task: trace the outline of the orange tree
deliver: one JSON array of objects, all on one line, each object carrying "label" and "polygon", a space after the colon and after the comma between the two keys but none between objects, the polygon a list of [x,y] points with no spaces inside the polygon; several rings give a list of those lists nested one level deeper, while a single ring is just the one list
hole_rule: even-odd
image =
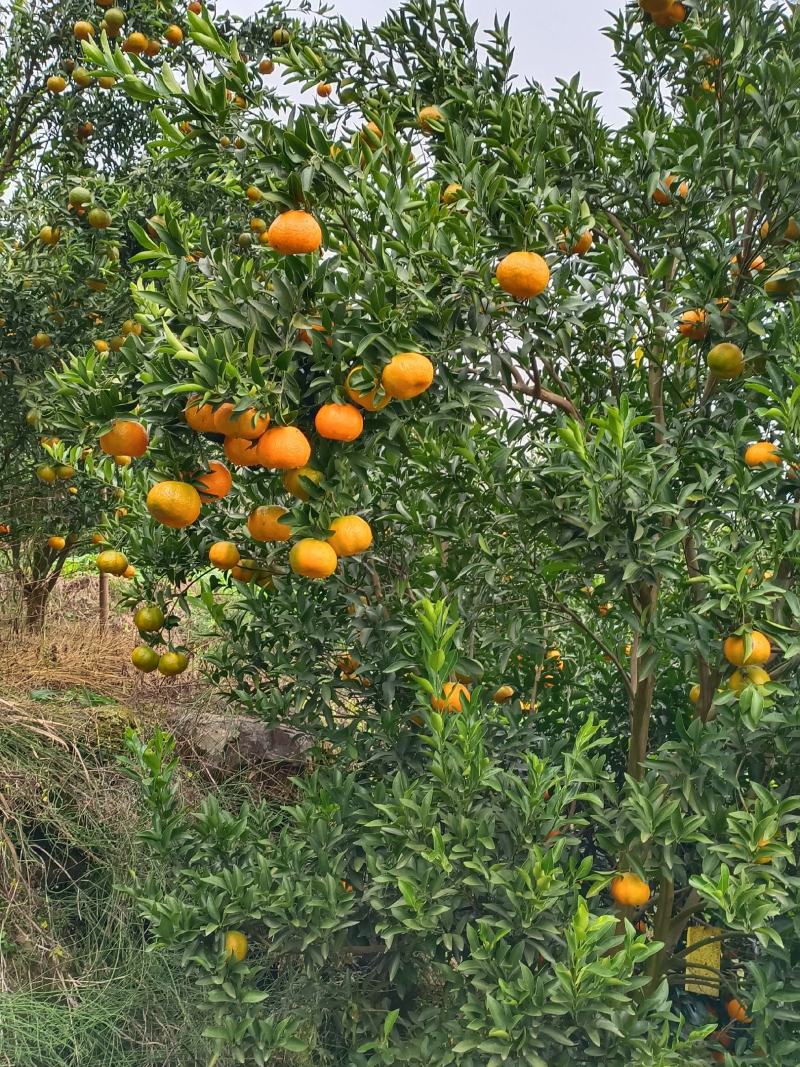
[{"label": "orange tree", "polygon": [[[577,83],[564,84],[553,97],[509,84],[510,43],[501,25],[480,45],[459,4],[412,0],[373,31],[328,18],[306,25],[275,17],[269,54],[247,60],[203,12],[189,16],[191,41],[209,57],[203,75],[149,70],[102,43],[85,47],[89,65],[153,106],[160,133],[151,151],[220,194],[204,211],[173,203],[151,234],[133,225],[147,270],[135,297],[146,333],[103,362],[88,387],[83,356],[52,377],[52,419],[80,447],[139,441],[141,496],[122,547],[143,566],[140,667],[178,673],[191,650],[170,644],[174,621],[200,597],[221,633],[211,671],[230,696],[268,718],[297,726],[319,741],[319,763],[290,808],[224,812],[212,797],[192,816],[178,805],[169,740],[130,741],[155,820],[147,835],[172,873],[168,898],[144,882],[135,891],[160,943],[181,948],[214,1016],[207,1033],[233,1060],[352,1063],[792,1063],[797,1042],[796,750],[798,372],[796,310],[796,14],[758,0],[630,6],[608,29],[632,103],[625,125],[612,130]],[[293,108],[270,79],[276,67],[303,90]]]},{"label": "orange tree", "polygon": [[[23,594],[28,625],[41,627],[49,595],[70,553],[86,551],[92,533],[117,510],[122,486],[110,486],[111,461],[100,471],[79,461],[79,449],[66,450],[43,422],[36,397],[45,373],[71,351],[92,351],[93,359],[120,348],[129,334],[139,335],[143,326],[135,321],[128,285],[139,270],[131,260],[135,248],[126,220],[158,215],[158,200],[172,183],[179,191],[182,185],[171,173],[140,166],[149,116],[138,101],[110,93],[114,81],[90,76],[82,62],[81,41],[100,31],[102,22],[131,48],[146,40],[145,61],[152,63],[162,47],[180,55],[185,12],[165,9],[154,16],[148,5],[135,4],[124,9],[107,4],[87,13],[85,3],[56,6],[48,3],[16,7],[8,12],[0,68],[3,124],[0,134],[0,187],[9,189],[0,221],[2,237],[2,322],[0,326],[0,407],[2,411],[0,493],[4,547]],[[247,39],[259,39],[258,20],[242,29]]]}]

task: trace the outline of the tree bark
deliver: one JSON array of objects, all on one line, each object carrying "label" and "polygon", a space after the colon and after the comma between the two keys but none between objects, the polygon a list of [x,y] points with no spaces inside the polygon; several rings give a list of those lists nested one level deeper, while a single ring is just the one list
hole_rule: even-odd
[{"label": "tree bark", "polygon": [[107,573],[101,572],[99,575],[98,589],[99,605],[99,619],[101,631],[105,631],[108,623],[109,615],[109,586]]}]

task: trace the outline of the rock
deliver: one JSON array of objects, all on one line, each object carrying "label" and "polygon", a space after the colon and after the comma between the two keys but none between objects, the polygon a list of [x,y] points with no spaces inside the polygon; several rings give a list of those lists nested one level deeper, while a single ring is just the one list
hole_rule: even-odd
[{"label": "rock", "polygon": [[213,711],[180,716],[173,725],[176,737],[190,744],[196,754],[229,771],[252,767],[257,764],[281,762],[302,763],[311,744],[309,737],[288,726],[270,726],[256,719],[239,715],[227,716]]}]

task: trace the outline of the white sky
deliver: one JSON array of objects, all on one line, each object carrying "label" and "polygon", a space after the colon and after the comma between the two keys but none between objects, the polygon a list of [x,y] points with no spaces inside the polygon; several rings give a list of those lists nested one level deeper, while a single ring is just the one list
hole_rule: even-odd
[{"label": "white sky", "polygon": [[[466,0],[466,8],[470,18],[490,27],[496,11],[501,19],[510,14],[510,31],[515,53],[515,69],[518,74],[534,78],[548,90],[554,86],[556,76],[567,80],[579,71],[584,88],[601,91],[604,110],[611,120],[617,108],[625,105],[626,97],[619,84],[611,57],[611,42],[600,33],[600,28],[610,22],[607,9],[621,7],[623,0]],[[334,0],[336,12],[351,22],[359,23],[365,19],[372,24],[380,21],[386,11],[399,6],[399,0]],[[234,14],[245,15],[259,9],[259,0],[228,0],[227,5]]]}]

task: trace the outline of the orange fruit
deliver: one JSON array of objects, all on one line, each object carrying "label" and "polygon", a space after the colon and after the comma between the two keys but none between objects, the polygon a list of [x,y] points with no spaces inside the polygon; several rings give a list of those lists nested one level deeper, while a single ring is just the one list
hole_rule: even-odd
[{"label": "orange fruit", "polygon": [[687,10],[683,3],[679,2],[672,2],[670,6],[663,12],[655,12],[652,14],[653,22],[658,26],[662,28],[670,28],[686,20],[687,14]]},{"label": "orange fruit", "polygon": [[249,516],[247,522],[248,531],[253,539],[259,541],[287,541],[291,536],[292,532],[290,524],[281,521],[282,517],[289,514],[288,509],[278,506],[258,506]]},{"label": "orange fruit", "polygon": [[514,695],[514,690],[512,686],[508,685],[501,685],[495,692],[492,698],[495,703],[500,704],[504,704],[510,701]]},{"label": "orange fruit", "polygon": [[289,552],[289,565],[294,573],[307,578],[318,579],[328,578],[335,571],[338,560],[336,553],[332,547],[324,541],[313,538],[305,538],[296,543]]},{"label": "orange fruit", "polygon": [[445,188],[442,193],[441,199],[444,204],[449,205],[456,201],[463,191],[463,187],[457,183],[449,183]]},{"label": "orange fruit", "polygon": [[352,403],[356,404],[370,412],[375,412],[381,410],[389,404],[392,398],[383,392],[378,385],[374,384],[364,392],[358,392],[351,382],[351,378],[359,372],[363,371],[363,367],[359,365],[350,370],[345,381],[345,392]]},{"label": "orange fruit", "polygon": [[58,551],[62,551],[66,545],[66,539],[60,536],[54,535],[47,538],[47,545],[51,550]]},{"label": "orange fruit", "polygon": [[113,458],[115,465],[122,467],[126,467],[130,465],[132,461],[130,456],[124,455],[114,455]]},{"label": "orange fruit", "polygon": [[358,409],[351,404],[328,403],[323,405],[317,412],[315,418],[315,429],[320,436],[327,439],[348,442],[355,440],[362,433],[364,425],[363,417]]},{"label": "orange fruit", "polygon": [[356,515],[336,517],[331,523],[331,535],[327,538],[327,542],[334,550],[339,557],[347,557],[359,554],[367,550],[372,543],[373,537],[369,524],[363,519]]},{"label": "orange fruit", "polygon": [[128,564],[128,560],[123,553],[112,550],[105,550],[96,557],[96,563],[98,570],[102,573],[106,573],[121,576],[127,568]]},{"label": "orange fruit", "polygon": [[275,66],[274,62],[270,59],[264,58],[259,62],[259,72],[264,75],[268,75],[274,72]]},{"label": "orange fruit", "polygon": [[683,313],[679,321],[678,331],[682,336],[694,341],[698,341],[704,339],[707,335],[709,331],[708,315],[704,309],[693,309]]},{"label": "orange fruit", "polygon": [[733,998],[725,1004],[729,1018],[733,1021],[744,1024],[750,1024],[753,1020],[747,1014],[745,1008],[738,999]]},{"label": "orange fruit", "polygon": [[751,633],[752,648],[749,655],[745,660],[745,645],[743,637],[732,635],[726,638],[723,647],[723,653],[728,662],[737,667],[756,665],[760,666],[766,664],[770,658],[772,653],[770,640],[766,635],[754,629]]},{"label": "orange fruit", "polygon": [[332,91],[332,87],[330,83],[322,82],[318,84],[316,92],[319,97],[325,98],[329,97]]},{"label": "orange fruit", "polygon": [[[593,238],[592,231],[587,229],[578,236],[569,247],[570,254],[577,255],[584,255],[593,247]],[[562,252],[568,252],[568,246],[565,239],[562,239],[559,244],[559,250]]]},{"label": "orange fruit", "polygon": [[232,477],[227,467],[219,461],[210,461],[207,472],[196,475],[193,479],[197,487],[202,503],[208,503],[223,498],[230,492],[233,482]]},{"label": "orange fruit", "polygon": [[90,40],[95,34],[95,28],[91,22],[81,20],[74,23],[73,34],[76,40]]},{"label": "orange fruit", "polygon": [[651,894],[649,885],[633,873],[627,872],[615,876],[610,883],[610,893],[615,902],[622,906],[642,906],[648,902]]},{"label": "orange fruit", "polygon": [[206,433],[215,432],[214,427],[215,412],[213,406],[208,403],[201,403],[198,397],[192,396],[187,402],[184,412],[184,416],[188,425],[196,431]]},{"label": "orange fruit", "polygon": [[162,629],[165,621],[165,616],[163,610],[157,605],[145,605],[137,610],[134,615],[134,624],[140,632],[156,632]]},{"label": "orange fruit", "polygon": [[182,43],[184,35],[182,29],[178,26],[172,23],[166,30],[164,34],[165,39],[171,47],[177,47]]},{"label": "orange fruit", "polygon": [[66,79],[60,75],[55,75],[47,78],[46,83],[46,87],[49,92],[56,94],[63,92],[66,89],[67,85]]},{"label": "orange fruit", "polygon": [[752,666],[748,667],[743,667],[734,671],[729,680],[728,685],[731,691],[739,695],[747,686],[751,685],[762,686],[768,684],[771,680],[770,675],[759,666]]},{"label": "orange fruit", "polygon": [[283,476],[282,483],[287,492],[304,502],[309,499],[309,493],[302,483],[304,478],[317,485],[321,482],[323,477],[322,472],[308,466],[287,470]]},{"label": "orange fruit", "polygon": [[367,144],[373,147],[382,139],[383,133],[380,127],[374,121],[370,121],[363,126],[360,135],[361,140]]},{"label": "orange fruit", "polygon": [[238,413],[234,413],[234,403],[223,403],[215,412],[213,422],[215,432],[228,436],[254,440],[262,436],[269,424],[269,415],[259,415],[254,408],[249,408]]},{"label": "orange fruit", "polygon": [[[794,216],[789,218],[779,235],[781,240],[786,241],[794,241],[800,239],[800,226]],[[762,240],[766,240],[771,231],[771,225],[769,221],[765,221],[762,225],[759,232]]]},{"label": "orange fruit", "polygon": [[381,377],[381,385],[385,393],[391,398],[406,400],[416,397],[426,391],[432,385],[434,374],[434,366],[427,357],[417,352],[402,352],[393,356],[389,362],[383,369]]},{"label": "orange fruit", "polygon": [[136,569],[133,565],[129,564],[121,576],[129,580],[135,577],[136,573]]},{"label": "orange fruit", "polygon": [[98,533],[93,533],[91,539],[91,543],[95,545],[105,544],[105,539],[103,535]]},{"label": "orange fruit", "polygon": [[158,672],[165,676],[172,677],[181,674],[187,669],[189,661],[188,655],[183,652],[170,651],[160,656],[158,664]]},{"label": "orange fruit", "polygon": [[741,375],[744,369],[744,359],[742,351],[737,345],[727,342],[722,342],[711,349],[707,356],[707,363],[710,370],[719,378],[725,380],[731,380]]},{"label": "orange fruit", "polygon": [[234,930],[226,932],[224,945],[226,957],[233,958],[238,962],[243,961],[248,951],[248,939],[246,935],[239,931]]},{"label": "orange fruit", "polygon": [[[672,199],[672,187],[677,179],[675,175],[669,174],[662,181],[653,194],[653,200],[658,204],[662,206],[668,205]],[[687,199],[689,188],[687,181],[682,181],[679,185],[676,191],[676,195],[682,199]]]},{"label": "orange fruit", "polygon": [[318,222],[310,213],[300,210],[291,210],[278,215],[267,230],[267,240],[271,247],[280,253],[288,255],[313,253],[318,250],[322,241],[322,231]]},{"label": "orange fruit", "polygon": [[440,109],[434,105],[430,105],[422,108],[418,114],[418,121],[421,129],[426,133],[434,133],[431,122],[435,122],[440,123],[444,122],[444,116]]},{"label": "orange fruit", "polygon": [[122,455],[139,458],[144,455],[148,447],[149,439],[146,429],[137,421],[117,419],[112,425],[110,430],[100,436],[99,443],[102,450],[111,456]]},{"label": "orange fruit", "polygon": [[[298,332],[298,339],[307,344],[312,345],[312,335],[305,329],[300,329]],[[311,324],[311,331],[318,332],[325,334],[325,328],[320,324]],[[324,338],[328,347],[332,347],[333,343],[333,339],[326,335]]]},{"label": "orange fruit", "polygon": [[696,705],[699,702],[701,694],[701,688],[699,684],[694,684],[690,689],[689,694],[689,698],[691,703]]},{"label": "orange fruit", "polygon": [[148,42],[146,35],[137,31],[132,33],[127,37],[122,46],[122,50],[134,54],[139,55],[145,52]]},{"label": "orange fruit", "polygon": [[470,691],[465,684],[449,681],[444,683],[441,697],[431,697],[432,707],[438,712],[446,711],[452,713],[462,711],[462,699],[467,702],[471,700]]},{"label": "orange fruit", "polygon": [[51,346],[52,342],[51,336],[43,332],[38,332],[32,337],[31,344],[34,349],[39,350],[45,349]]},{"label": "orange fruit", "polygon": [[526,251],[516,251],[510,253],[501,260],[496,269],[496,279],[501,289],[518,299],[527,299],[539,296],[546,288],[550,279],[550,270],[544,259],[538,254]]},{"label": "orange fruit", "polygon": [[134,649],[131,655],[131,662],[138,670],[144,673],[150,673],[158,667],[160,656],[154,649],[147,645],[141,645]]},{"label": "orange fruit", "polygon": [[311,447],[305,435],[296,427],[288,426],[279,426],[268,429],[258,441],[257,450],[258,461],[267,468],[285,470],[306,466],[311,455]]},{"label": "orange fruit", "polygon": [[57,475],[56,471],[52,466],[44,464],[39,466],[36,470],[36,475],[39,480],[45,483],[50,484],[56,481]]},{"label": "orange fruit", "polygon": [[232,542],[226,541],[219,541],[212,544],[209,549],[208,556],[209,562],[215,567],[221,570],[228,570],[234,567],[239,563],[240,555],[238,548]]},{"label": "orange fruit", "polygon": [[182,529],[194,523],[200,515],[201,507],[201,499],[196,489],[185,482],[167,480],[158,483],[151,488],[147,495],[146,504],[151,516],[159,523],[173,529]]},{"label": "orange fruit", "polygon": [[665,12],[672,4],[673,0],[639,0],[640,7],[645,11],[651,15]]},{"label": "orange fruit", "polygon": [[223,446],[224,454],[231,464],[244,467],[261,465],[258,455],[257,446],[261,442],[239,437],[226,437]]},{"label": "orange fruit", "polygon": [[781,465],[782,461],[781,457],[775,444],[768,441],[761,441],[752,444],[747,447],[744,453],[744,461],[747,466],[752,468],[762,466],[769,464]]},{"label": "orange fruit", "polygon": [[161,45],[159,41],[155,39],[149,39],[144,54],[149,57],[152,58],[159,54],[161,49]]}]

